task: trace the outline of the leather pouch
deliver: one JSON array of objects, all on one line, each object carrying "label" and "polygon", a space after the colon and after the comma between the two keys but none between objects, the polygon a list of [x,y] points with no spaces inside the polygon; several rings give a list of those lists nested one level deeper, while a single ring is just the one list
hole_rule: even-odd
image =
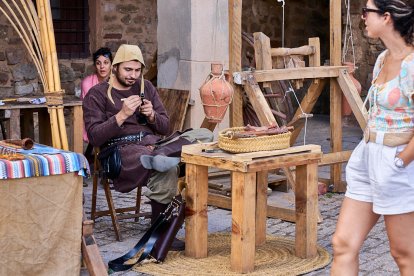
[{"label": "leather pouch", "polygon": [[118,145],[113,145],[106,148],[99,152],[98,157],[100,161],[101,167],[103,171],[107,178],[112,179],[114,179],[118,177],[120,173],[122,164],[121,159],[120,150]]}]

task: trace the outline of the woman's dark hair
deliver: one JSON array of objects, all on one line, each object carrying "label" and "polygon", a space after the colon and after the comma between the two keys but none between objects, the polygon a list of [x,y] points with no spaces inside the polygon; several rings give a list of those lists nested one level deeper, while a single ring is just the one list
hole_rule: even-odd
[{"label": "woman's dark hair", "polygon": [[372,0],[377,8],[385,13],[386,12],[390,13],[392,19],[393,19],[395,31],[396,29],[404,39],[407,44],[413,45],[414,39],[414,0]]},{"label": "woman's dark hair", "polygon": [[101,47],[103,48],[99,48],[96,52],[93,53],[93,57],[92,57],[94,64],[99,57],[99,56],[103,56],[110,59],[110,60],[112,64],[113,59],[112,54],[110,49],[106,47]]}]

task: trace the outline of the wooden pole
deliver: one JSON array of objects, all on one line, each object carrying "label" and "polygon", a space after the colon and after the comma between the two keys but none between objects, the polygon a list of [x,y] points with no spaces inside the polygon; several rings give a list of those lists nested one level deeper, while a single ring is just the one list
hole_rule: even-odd
[{"label": "wooden pole", "polygon": [[[233,72],[241,72],[241,51],[242,47],[241,36],[242,5],[242,0],[229,0],[229,35],[230,33],[229,42],[229,51],[230,75],[232,76]],[[234,88],[234,93],[233,100],[230,106],[230,126],[232,127],[243,126],[243,112],[242,107],[243,103],[242,94],[242,89],[239,85],[235,85],[231,77],[231,82]]]},{"label": "wooden pole", "polygon": [[63,106],[58,106],[56,110],[57,110],[58,123],[61,143],[62,147],[62,149],[67,150],[69,150],[68,141],[67,135],[65,122],[64,117]]},{"label": "wooden pole", "polygon": [[58,124],[59,124],[58,120],[57,109],[56,107],[50,107],[48,108],[50,119],[51,127],[52,139],[53,147],[57,148],[61,148],[61,142],[59,132],[59,128]]},{"label": "wooden pole", "polygon": [[39,15],[40,27],[41,27],[40,31],[42,42],[44,49],[44,59],[45,69],[47,80],[48,86],[46,90],[45,88],[45,93],[49,93],[51,91],[55,91],[55,89],[53,81],[53,73],[52,62],[49,45],[49,38],[47,30],[47,24],[45,16],[45,8],[44,1],[46,0],[39,0],[35,3],[37,3],[37,8]]},{"label": "wooden pole", "polygon": [[50,53],[52,62],[53,78],[55,88],[53,91],[59,92],[61,91],[61,87],[59,71],[55,40],[51,10],[50,2],[49,1],[45,1],[45,16],[48,29],[47,29],[49,40]]},{"label": "wooden pole", "polygon": [[[331,148],[333,153],[342,151],[342,116],[341,112],[342,100],[342,93],[337,81],[335,79],[331,79],[330,86],[330,118],[331,140]],[[337,66],[341,65],[341,0],[330,0],[330,66]],[[346,189],[341,180],[342,168],[342,164],[334,164],[331,168],[331,181],[334,183],[334,192],[344,192]]]}]

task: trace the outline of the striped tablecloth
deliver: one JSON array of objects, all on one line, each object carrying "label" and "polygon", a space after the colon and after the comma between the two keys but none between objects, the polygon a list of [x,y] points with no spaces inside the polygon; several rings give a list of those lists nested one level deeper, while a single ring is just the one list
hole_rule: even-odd
[{"label": "striped tablecloth", "polygon": [[29,177],[33,177],[55,175],[64,174],[74,172],[78,172],[78,174],[85,177],[89,177],[90,174],[89,163],[83,155],[78,153],[60,150],[47,146],[35,143],[33,149],[27,150],[17,149],[4,143],[0,143],[0,153],[14,151],[25,156],[23,160],[10,161],[5,159],[0,159],[0,179],[13,179]]}]

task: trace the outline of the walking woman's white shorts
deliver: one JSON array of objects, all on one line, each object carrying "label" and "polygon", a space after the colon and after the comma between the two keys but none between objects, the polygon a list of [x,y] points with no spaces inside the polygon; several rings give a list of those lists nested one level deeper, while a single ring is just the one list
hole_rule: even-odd
[{"label": "walking woman's white shorts", "polygon": [[363,139],[354,150],[348,163],[346,169],[347,190],[345,196],[355,200],[373,203],[373,212],[378,214],[389,215],[408,213],[414,211],[414,161],[410,163],[404,168],[399,168],[395,166],[394,161],[395,156],[404,149],[406,145],[391,147],[371,142],[366,143]]}]

